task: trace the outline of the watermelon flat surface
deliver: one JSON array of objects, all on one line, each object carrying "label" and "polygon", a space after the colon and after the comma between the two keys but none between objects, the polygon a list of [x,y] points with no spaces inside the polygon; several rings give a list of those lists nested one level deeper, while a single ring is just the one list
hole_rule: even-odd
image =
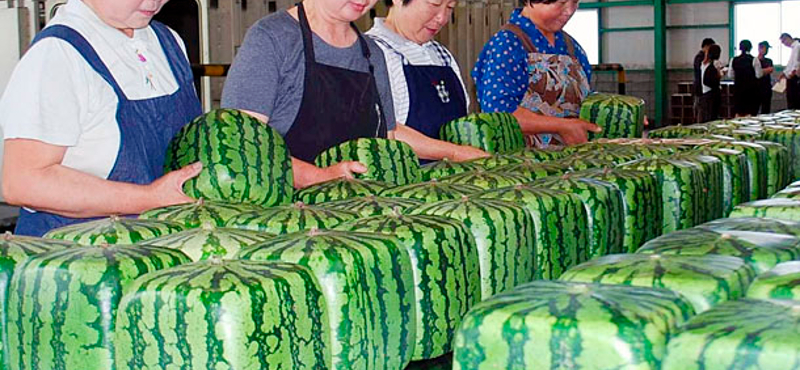
[{"label": "watermelon flat surface", "polygon": [[196,162],[203,162],[203,169],[198,176],[187,181],[182,188],[189,197],[235,203],[245,203],[266,207],[292,202],[294,190],[291,158],[284,140],[278,132],[254,118],[238,110],[224,109],[217,109],[201,116],[186,125],[182,129],[172,140],[168,148],[165,159],[165,171],[172,171]]},{"label": "watermelon flat surface", "polygon": [[8,341],[7,330],[8,323],[7,318],[8,308],[7,304],[9,291],[9,285],[13,276],[15,268],[26,261],[30,257],[43,253],[71,248],[79,248],[78,244],[71,242],[45,239],[41,238],[13,235],[8,231],[0,237],[0,366],[4,369],[10,369],[14,368],[7,361],[7,354],[9,350],[7,346]]},{"label": "watermelon flat surface", "polygon": [[537,267],[535,275],[535,279],[556,279],[569,268],[579,263],[579,250],[585,250],[591,237],[590,230],[588,226],[588,214],[579,196],[568,192],[544,188],[539,188],[526,185],[515,186],[491,190],[477,194],[478,197],[514,202],[523,206],[529,211],[534,222],[534,231]]},{"label": "watermelon flat surface", "polygon": [[510,202],[465,196],[461,199],[431,203],[408,209],[407,214],[422,214],[449,217],[462,222],[468,227],[476,241],[478,253],[481,282],[481,297],[488,297],[532,280],[535,275],[536,265],[536,248],[534,234],[534,222],[531,215],[523,207]]},{"label": "watermelon flat surface", "polygon": [[557,162],[551,162],[531,163],[527,162],[525,163],[520,163],[496,167],[491,171],[494,172],[509,174],[513,174],[524,177],[528,182],[552,176],[561,175],[570,171],[568,168]]},{"label": "watermelon flat surface", "polygon": [[546,162],[556,160],[564,157],[569,154],[566,150],[544,149],[524,148],[519,150],[511,152],[510,154],[518,157],[522,157],[535,162]]},{"label": "watermelon flat surface", "polygon": [[484,190],[494,189],[504,187],[516,185],[525,183],[529,181],[527,177],[513,172],[507,172],[489,171],[477,170],[454,175],[440,179],[439,181],[446,183],[468,185],[475,186]]},{"label": "watermelon flat surface", "polygon": [[766,148],[758,144],[754,143],[735,141],[730,142],[722,142],[710,145],[713,148],[733,149],[743,152],[747,156],[748,162],[748,170],[750,178],[750,201],[766,198],[769,194],[767,193],[768,177],[768,153]]},{"label": "watermelon flat surface", "polygon": [[665,235],[646,243],[637,253],[650,253],[676,255],[686,255],[699,256],[711,254],[727,255],[741,258],[750,264],[759,274],[767,271],[779,263],[800,258],[800,239],[787,235],[745,231],[716,231],[699,228],[684,230]]},{"label": "watermelon flat surface", "polygon": [[784,370],[800,368],[800,306],[800,302],[779,300],[759,300],[744,299],[725,303],[690,319],[670,341],[662,369],[667,370],[728,370],[732,369],[753,370]]},{"label": "watermelon flat surface", "polygon": [[722,163],[723,167],[722,190],[722,212],[721,217],[727,217],[736,205],[749,201],[750,197],[750,192],[749,169],[747,157],[743,152],[731,149],[713,148],[700,148],[689,153],[718,158]]},{"label": "watermelon flat surface", "polygon": [[416,341],[416,320],[414,283],[410,256],[401,242],[394,237],[380,234],[336,231],[311,230],[280,236],[253,246],[240,252],[237,258],[258,261],[279,261],[299,264],[309,269],[320,283],[329,316],[332,354],[332,369],[402,369],[410,362]]},{"label": "watermelon flat surface", "polygon": [[751,285],[747,293],[747,298],[760,299],[781,299],[800,300],[800,262],[796,261],[779,263],[774,268],[763,274],[759,275]]},{"label": "watermelon flat surface", "polygon": [[148,240],[141,243],[153,246],[160,246],[180,250],[194,261],[198,261],[216,258],[233,258],[239,250],[267,240],[275,236],[268,233],[236,228],[220,228],[209,225]]},{"label": "watermelon flat surface", "polygon": [[631,253],[638,249],[644,243],[661,235],[663,211],[661,188],[656,177],[649,172],[625,170],[609,168],[581,171],[577,176],[609,182],[617,186],[621,190],[624,209],[624,235],[622,251]]},{"label": "watermelon flat surface", "polygon": [[200,199],[193,203],[176,205],[153,209],[145,212],[139,216],[140,219],[155,220],[159,220],[177,223],[189,228],[197,228],[207,224],[223,227],[230,219],[242,213],[256,211],[263,208],[245,204],[237,204],[209,201]]},{"label": "watermelon flat surface", "polygon": [[698,226],[698,228],[710,229],[716,231],[749,231],[770,233],[783,234],[800,237],[800,222],[796,222],[767,218],[752,218],[742,217],[740,218],[729,218],[712,221]]},{"label": "watermelon flat surface", "polygon": [[694,313],[691,305],[676,293],[665,289],[552,281],[536,281],[491,298],[475,306],[464,319],[457,335],[453,370],[506,369],[658,369],[666,350],[667,342],[680,325]]},{"label": "watermelon flat surface", "polygon": [[338,179],[311,186],[298,191],[294,200],[311,205],[319,203],[334,201],[363,196],[376,195],[383,189],[393,185],[377,181],[343,178],[345,179]]},{"label": "watermelon flat surface", "polygon": [[344,142],[319,154],[315,160],[316,165],[320,167],[327,167],[345,161],[358,161],[368,168],[366,173],[355,174],[355,178],[379,181],[392,184],[403,185],[420,181],[420,166],[418,157],[410,146],[402,141],[377,138],[363,138]]},{"label": "watermelon flat surface", "polygon": [[670,289],[680,294],[693,304],[695,312],[702,312],[722,302],[743,297],[749,285],[755,277],[755,271],[742,259],[735,257],[714,255],[700,256],[684,256],[649,254],[620,254],[601,257],[574,267],[565,273],[560,279],[567,281],[630,285]]},{"label": "watermelon flat surface", "polygon": [[416,300],[416,340],[412,360],[432,359],[451,352],[454,335],[461,319],[473,305],[481,300],[480,274],[478,264],[478,248],[470,231],[462,222],[442,216],[412,215],[403,215],[396,213],[386,216],[370,217],[342,225],[338,228],[344,230],[392,235],[401,241],[411,258]]},{"label": "watermelon flat surface", "polygon": [[28,370],[64,370],[68,369],[107,370],[117,369],[114,365],[114,338],[117,309],[124,290],[137,278],[151,272],[191,262],[182,252],[167,248],[142,245],[113,245],[109,246],[84,246],[48,252],[34,256],[18,267],[9,288],[8,313],[9,363],[13,369]]},{"label": "watermelon flat surface", "polygon": [[644,130],[645,101],[637,97],[605,93],[594,93],[585,98],[581,103],[580,118],[589,122],[597,124],[604,130],[600,133],[589,133],[589,140],[599,138],[639,138],[643,136]]},{"label": "watermelon flat surface", "polygon": [[75,224],[51,230],[45,234],[43,238],[72,241],[82,245],[125,244],[131,244],[184,230],[185,227],[177,223],[164,221],[135,219],[115,216],[109,218]]},{"label": "watermelon flat surface", "polygon": [[477,165],[466,162],[454,162],[444,158],[443,160],[422,165],[420,168],[420,176],[422,181],[429,181],[453,175],[478,169]]},{"label": "watermelon flat surface", "polygon": [[706,184],[702,167],[696,164],[675,159],[660,157],[652,157],[623,164],[620,168],[628,170],[637,170],[651,173],[656,176],[661,187],[663,210],[662,223],[662,235],[673,231],[688,228],[704,222],[706,217],[704,213],[706,202],[703,191]]},{"label": "watermelon flat surface", "polygon": [[365,197],[351,198],[339,201],[322,203],[319,207],[347,211],[356,213],[362,217],[367,217],[392,214],[396,210],[400,210],[401,214],[406,209],[423,204],[423,202],[418,200],[405,198],[396,198],[373,196],[367,196]]},{"label": "watermelon flat surface", "polygon": [[598,256],[621,252],[624,239],[624,208],[622,194],[618,187],[608,182],[598,180],[582,178],[574,173],[570,173],[565,175],[547,178],[530,183],[531,186],[566,191],[576,195],[581,199],[587,212],[591,238],[587,246],[578,251],[580,263]]},{"label": "watermelon flat surface", "polygon": [[427,182],[389,188],[383,190],[379,195],[382,197],[392,197],[412,199],[424,202],[434,202],[446,200],[460,199],[461,197],[482,191],[482,189],[476,186],[463,184],[454,184],[443,182],[437,180]]},{"label": "watermelon flat surface", "polygon": [[330,330],[326,308],[319,283],[309,270],[296,264],[272,262],[236,261],[213,260],[184,265],[144,275],[130,286],[120,303],[115,340],[117,369],[294,369],[305,368],[326,369],[331,367]]},{"label": "watermelon flat surface", "polygon": [[[789,184],[792,176],[792,158],[788,149],[783,145],[777,143],[761,141],[755,143],[762,146],[767,150],[767,195],[773,194],[779,191]],[[797,139],[800,140],[800,134]]]},{"label": "watermelon flat surface", "polygon": [[340,224],[359,218],[356,213],[342,210],[330,209],[318,206],[309,206],[299,202],[292,205],[268,208],[261,211],[244,213],[230,220],[226,227],[245,229],[279,235],[315,228],[320,229],[330,229]]},{"label": "watermelon flat surface", "polygon": [[772,218],[790,221],[800,221],[800,199],[772,198],[774,199],[768,199],[745,203],[735,207],[730,216],[731,218],[740,217],[755,217]]},{"label": "watermelon flat surface", "polygon": [[440,129],[440,139],[462,145],[468,145],[479,148],[490,153],[503,153],[516,151],[525,148],[524,136],[515,117],[508,113],[477,113],[453,120],[443,125]]}]

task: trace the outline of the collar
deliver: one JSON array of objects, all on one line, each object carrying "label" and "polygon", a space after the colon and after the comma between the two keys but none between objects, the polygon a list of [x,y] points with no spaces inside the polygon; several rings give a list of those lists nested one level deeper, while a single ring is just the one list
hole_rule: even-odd
[{"label": "collar", "polygon": [[514,10],[509,18],[509,22],[518,26],[527,34],[528,34],[532,41],[539,46],[536,42],[536,39],[540,38],[545,41],[544,44],[547,45],[547,48],[558,47],[562,44],[562,32],[556,32],[555,34],[554,45],[551,46],[543,34],[531,20],[521,14],[523,8],[518,8]]},{"label": "collar", "polygon": [[800,46],[800,41],[796,40],[794,40],[793,44],[792,42],[792,47],[795,47]]},{"label": "collar", "polygon": [[427,47],[433,44],[433,40],[420,45],[406,38],[386,27],[385,22],[385,18],[375,18],[373,27],[366,33],[368,34],[377,37],[385,41],[394,47],[398,48],[401,47]]}]

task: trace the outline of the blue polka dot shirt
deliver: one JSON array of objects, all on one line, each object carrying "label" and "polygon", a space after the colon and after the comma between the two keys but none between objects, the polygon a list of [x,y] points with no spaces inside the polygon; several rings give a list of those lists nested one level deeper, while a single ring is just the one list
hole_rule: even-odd
[{"label": "blue polka dot shirt", "polygon": [[[492,37],[484,47],[471,74],[476,84],[477,97],[483,112],[512,112],[516,110],[523,98],[529,86],[529,79],[527,63],[527,53],[521,41],[511,31],[501,30]],[[562,31],[555,34],[555,45],[551,46],[544,36],[530,19],[521,15],[521,9],[515,9],[508,22],[519,26],[528,35],[539,52],[549,54],[569,55]],[[587,76],[591,81],[591,66],[585,53],[581,46],[575,41],[575,53]]]}]

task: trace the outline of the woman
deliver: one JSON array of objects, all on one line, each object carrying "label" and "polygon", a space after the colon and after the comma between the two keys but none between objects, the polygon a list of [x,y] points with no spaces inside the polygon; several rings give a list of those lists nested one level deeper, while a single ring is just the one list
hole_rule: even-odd
[{"label": "woman", "polygon": [[728,71],[728,77],[734,79],[734,112],[737,117],[753,116],[758,114],[759,104],[759,98],[758,81],[763,75],[760,61],[751,55],[752,43],[748,40],[742,40],[739,45],[740,55],[732,59]]},{"label": "woman", "polygon": [[137,214],[147,209],[192,201],[181,190],[183,182],[199,173],[201,165],[195,164],[163,176],[163,158],[169,141],[184,124],[202,113],[194,88],[190,67],[180,38],[165,26],[151,20],[167,0],[70,0],[37,37],[14,71],[0,104],[0,121],[5,137],[3,176],[3,195],[8,203],[23,206],[16,228],[18,234],[39,236],[54,228],[96,217],[118,214]]},{"label": "woman", "polygon": [[497,111],[513,113],[525,134],[534,135],[532,144],[541,147],[557,144],[571,145],[587,141],[587,131],[599,132],[600,128],[593,124],[578,119],[581,101],[590,93],[591,68],[583,48],[562,29],[578,8],[578,0],[523,0],[523,8],[514,10],[507,24],[484,46],[472,74],[476,84],[478,97],[482,110],[490,112]]},{"label": "woman", "polygon": [[240,109],[275,128],[285,139],[292,155],[295,186],[299,188],[364,171],[366,167],[356,162],[343,162],[327,168],[318,168],[311,163],[320,152],[347,140],[364,137],[386,137],[406,141],[422,159],[448,158],[463,160],[485,155],[482,151],[433,140],[406,126],[396,126],[389,80],[383,54],[374,42],[362,36],[352,22],[367,13],[377,0],[306,0],[291,9],[265,17],[250,28],[238,53],[225,83],[222,105],[227,108]]},{"label": "woman", "polygon": [[718,69],[716,63],[719,59],[721,52],[721,48],[717,45],[711,45],[701,66],[702,86],[702,94],[700,97],[700,123],[713,121],[718,119],[721,102],[721,96],[720,81],[723,75],[722,71]]},{"label": "woman", "polygon": [[758,57],[759,63],[762,69],[763,75],[758,81],[759,100],[758,107],[759,105],[758,114],[767,114],[771,113],[772,89],[772,74],[774,71],[774,65],[772,59],[766,57],[771,47],[767,41],[763,41],[758,44]]},{"label": "woman", "polygon": [[375,40],[384,52],[392,90],[392,96],[397,120],[432,138],[438,138],[440,128],[443,124],[467,114],[468,108],[468,100],[458,64],[452,54],[441,44],[432,39],[449,22],[456,0],[404,0],[396,5],[390,0],[384,0],[390,9],[386,18],[376,18],[374,26],[366,33]]}]

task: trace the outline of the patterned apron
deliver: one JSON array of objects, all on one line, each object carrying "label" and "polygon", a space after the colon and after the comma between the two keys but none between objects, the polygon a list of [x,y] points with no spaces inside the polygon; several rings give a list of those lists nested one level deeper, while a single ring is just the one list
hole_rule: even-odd
[{"label": "patterned apron", "polygon": [[[527,109],[545,116],[565,118],[574,118],[579,116],[581,103],[591,91],[587,75],[575,55],[574,40],[567,33],[562,31],[569,55],[548,54],[540,53],[530,38],[519,26],[510,23],[503,26],[503,29],[513,32],[521,42],[528,53],[528,64],[529,86],[520,106]],[[529,147],[543,148],[564,145],[558,134],[538,134],[536,135],[526,135],[526,141]]]}]

